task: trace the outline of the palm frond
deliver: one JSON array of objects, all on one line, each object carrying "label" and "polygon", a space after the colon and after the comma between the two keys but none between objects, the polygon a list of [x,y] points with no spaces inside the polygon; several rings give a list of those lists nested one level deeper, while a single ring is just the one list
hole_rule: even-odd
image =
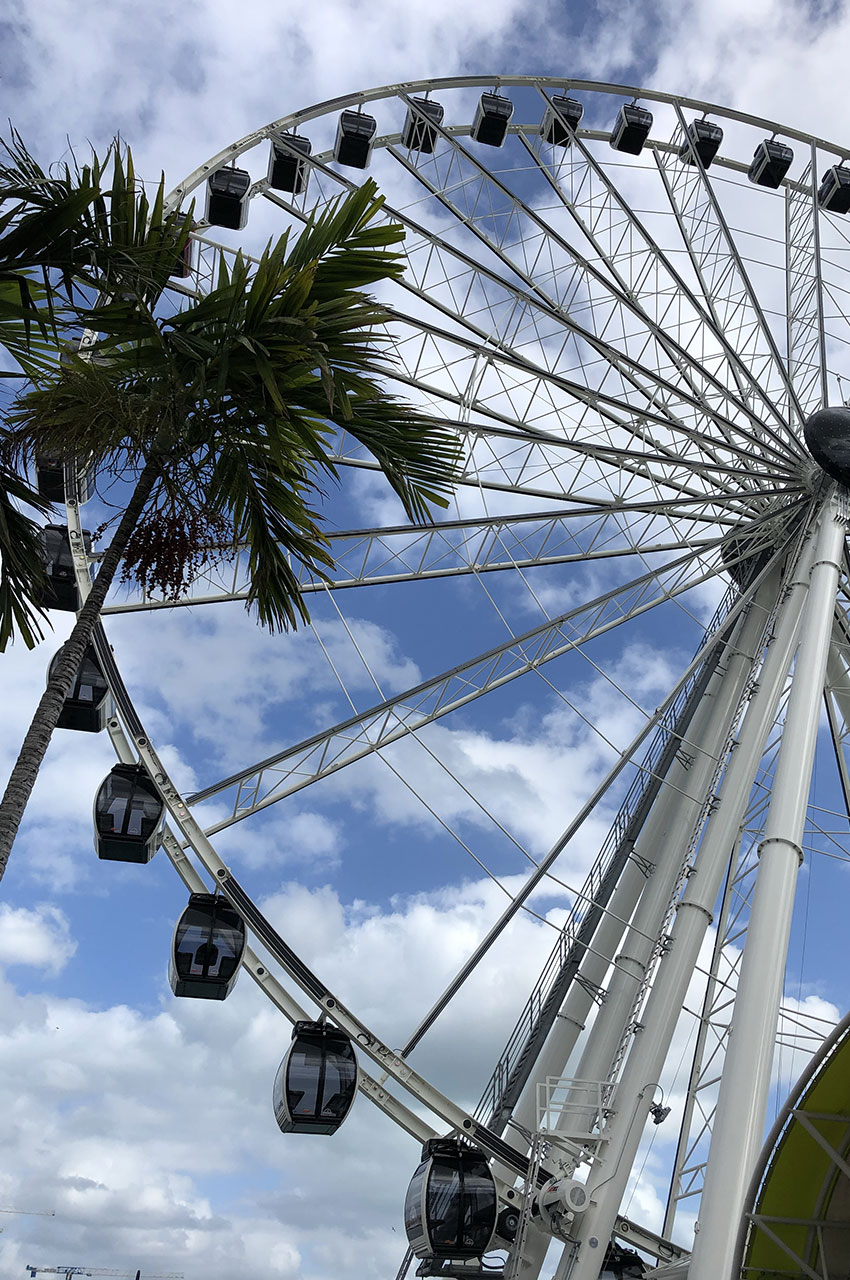
[{"label": "palm frond", "polygon": [[306,566],[312,574],[324,579],[332,563],[316,512],[309,505],[309,495],[316,490],[302,458],[276,447],[260,427],[240,440],[217,452],[206,494],[211,510],[227,515],[237,540],[246,542],[249,552],[250,588],[247,605],[255,607],[260,622],[272,630],[286,630],[310,619],[292,563]]},{"label": "palm frond", "polygon": [[50,506],[34,491],[4,462],[0,460],[0,652],[4,651],[16,632],[30,650],[44,636],[40,625],[47,621],[45,611],[36,603],[43,595],[46,579],[38,526],[35,521],[22,512],[18,504],[25,504],[35,511],[45,512]]}]

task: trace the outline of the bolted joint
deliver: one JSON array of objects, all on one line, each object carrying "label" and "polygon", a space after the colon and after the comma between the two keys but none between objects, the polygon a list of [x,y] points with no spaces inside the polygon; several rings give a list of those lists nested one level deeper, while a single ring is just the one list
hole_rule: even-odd
[{"label": "bolted joint", "polygon": [[769,837],[762,841],[758,847],[757,854],[760,859],[769,846],[781,846],[795,853],[798,860],[798,866],[802,866],[804,859],[803,849],[795,842],[785,837],[775,836],[777,837]]}]

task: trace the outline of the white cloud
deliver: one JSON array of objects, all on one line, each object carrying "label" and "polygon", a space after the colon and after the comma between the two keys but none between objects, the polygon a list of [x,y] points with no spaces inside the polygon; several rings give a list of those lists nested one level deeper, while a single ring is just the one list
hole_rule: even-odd
[{"label": "white cloud", "polygon": [[[79,148],[89,139],[102,143],[117,131],[136,148],[141,171],[154,178],[164,166],[173,182],[221,147],[267,121],[325,98],[419,75],[457,73],[472,55],[485,67],[494,53],[501,62],[506,37],[518,45],[546,26],[550,4],[531,13],[517,0],[474,1],[461,10],[444,0],[420,8],[383,1],[367,6],[327,0],[319,7],[278,6],[255,0],[238,14],[222,0],[200,0],[179,10],[161,0],[148,11],[145,25],[129,19],[126,7],[119,5],[105,15],[79,11],[65,0],[47,12],[38,4],[25,5],[8,32],[14,51],[15,82],[26,90],[17,97],[17,124],[29,133],[34,127],[48,137],[57,155],[63,148],[65,132]],[[86,70],[86,51],[95,43],[101,52],[103,74],[93,83]]]},{"label": "white cloud", "polygon": [[[56,1211],[56,1219],[17,1219],[5,1236],[7,1266],[23,1264],[25,1250],[82,1258],[91,1266],[133,1256],[142,1269],[174,1269],[213,1280],[254,1275],[264,1249],[274,1254],[274,1275],[320,1277],[331,1259],[376,1278],[401,1259],[400,1207],[404,1189],[418,1158],[416,1144],[396,1133],[363,1097],[334,1140],[282,1137],[271,1113],[271,1082],[290,1035],[244,975],[225,1005],[175,1000],[164,994],[161,1011],[148,1013],[124,1006],[104,1008],[73,998],[17,994],[8,983],[0,983],[0,1066],[14,1105],[0,1118],[0,1139],[8,1156],[0,1182],[3,1203]],[[310,893],[293,883],[264,904],[272,920],[393,1043],[402,1039],[427,993],[442,985],[501,902],[487,883],[399,901],[387,914],[364,902],[345,907],[330,888]],[[486,980],[474,982],[463,1008],[430,1033],[416,1057],[453,1096],[474,1098],[503,1034],[502,1010],[523,998],[525,980],[510,954],[517,946],[540,960],[551,944],[551,930],[529,920],[517,922],[510,948],[501,948]],[[327,1231],[327,1204],[342,1235]],[[467,1033],[471,1009],[476,1009],[474,1038]]]},{"label": "white cloud", "polygon": [[12,907],[0,903],[0,965],[6,966],[27,965],[58,973],[75,953],[77,944],[70,936],[68,918],[58,907],[43,903],[32,910]]}]

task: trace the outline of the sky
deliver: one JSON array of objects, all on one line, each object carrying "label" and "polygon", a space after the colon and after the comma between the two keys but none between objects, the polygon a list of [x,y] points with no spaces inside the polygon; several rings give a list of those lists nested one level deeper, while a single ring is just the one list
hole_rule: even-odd
[{"label": "sky", "polygon": [[[271,1080],[289,1041],[289,1026],[244,974],[223,1005],[173,999],[166,976],[170,938],[187,896],[162,851],[146,868],[98,863],[92,848],[91,799],[115,759],[106,736],[56,733],[0,894],[0,1150],[0,1208],[32,1211],[0,1214],[0,1280],[24,1275],[25,1264],[90,1266],[211,1280],[368,1280],[394,1275],[405,1249],[401,1202],[419,1150],[363,1097],[333,1139],[279,1134],[271,1110]],[[548,74],[643,86],[720,103],[841,141],[850,17],[845,6],[777,0],[690,0],[634,6],[479,0],[412,5],[385,0],[322,0],[303,6],[199,0],[101,6],[25,0],[2,22],[2,109],[45,165],[119,136],[132,147],[138,173],[170,187],[225,145],[269,121],[335,96],[432,75]],[[283,935],[386,1042],[401,1045],[541,854],[545,853],[689,660],[720,593],[708,587],[692,597],[692,619],[673,612],[602,640],[588,662],[574,656],[552,666],[551,683],[517,681],[476,706],[223,832],[217,846]],[[188,794],[270,753],[452,666],[600,589],[600,572],[590,564],[482,579],[383,587],[311,599],[316,632],[270,638],[238,605],[115,616],[108,634],[144,724],[177,785]],[[522,916],[416,1053],[415,1066],[461,1105],[473,1107],[615,810],[613,800],[587,823],[533,903],[538,916]],[[844,1013],[849,994],[827,946],[843,923],[844,866],[817,857],[805,866],[785,998],[828,1020]],[[53,613],[54,634],[33,655],[14,647],[0,665],[0,774],[7,774],[70,616]],[[398,507],[372,473],[357,473],[329,496],[327,518],[338,530],[398,519]],[[655,1131],[628,1211],[658,1229],[662,1210],[664,1162],[676,1137],[672,1125]],[[690,1027],[684,1023],[671,1054],[670,1096],[679,1100]],[[786,1050],[777,1067],[777,1098],[802,1067],[806,1054]],[[820,804],[835,805],[835,774],[826,757],[815,773]],[[398,775],[413,781],[434,812],[425,811]],[[223,801],[203,805],[205,822],[223,817]],[[635,179],[635,200],[653,195]]]}]

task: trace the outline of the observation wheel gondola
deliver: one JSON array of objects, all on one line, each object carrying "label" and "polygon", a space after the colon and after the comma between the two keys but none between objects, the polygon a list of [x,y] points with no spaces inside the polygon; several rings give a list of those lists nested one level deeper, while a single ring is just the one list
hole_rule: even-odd
[{"label": "observation wheel gondola", "polygon": [[[57,727],[86,732],[100,732],[105,726],[110,704],[108,683],[93,648],[90,644],[86,649],[57,723]],[[61,649],[51,661],[48,675],[52,675],[61,654]]]},{"label": "observation wheel gondola", "polygon": [[292,1042],[276,1074],[273,1092],[273,1103],[276,1120],[282,1132],[331,1135],[336,1132],[347,1116],[356,1097],[358,1077],[358,1066],[350,1038],[343,1032],[325,1023],[298,1020],[293,1027]]},{"label": "observation wheel gondola", "polygon": [[98,789],[94,804],[95,847],[99,858],[104,860],[146,863],[152,858],[157,848],[165,813],[164,804],[144,766],[117,764]]},{"label": "observation wheel gondola", "polygon": [[[46,608],[75,613],[80,606],[80,597],[75,574],[75,566],[67,527],[47,524],[40,532],[47,582],[42,599],[39,603]],[[79,531],[87,552],[91,547],[88,531]]]},{"label": "observation wheel gondola", "polygon": [[[556,78],[480,77],[373,89],[281,117],[209,158],[171,194],[175,207],[206,186],[208,203],[175,295],[204,295],[223,256],[261,249],[272,217],[293,235],[370,172],[387,199],[382,215],[405,225],[406,275],[386,290],[387,337],[397,362],[387,382],[454,427],[465,451],[454,507],[432,527],[415,529],[370,497],[376,462],[343,430],[336,435],[331,581],[299,579],[313,614],[312,650],[331,673],[307,690],[303,733],[182,798],[113,670],[105,666],[118,711],[109,723],[123,766],[136,759],[169,815],[163,845],[195,895],[215,885],[265,951],[245,950],[244,966],[297,1029],[274,1090],[277,1120],[297,1131],[292,1075],[316,1032],[326,1064],[336,1035],[363,1059],[357,1087],[429,1150],[408,1197],[410,1244],[427,1266],[477,1261],[498,1243],[506,1277],[539,1275],[552,1235],[560,1233],[557,1280],[637,1272],[632,1252],[690,1268],[690,1280],[728,1273],[745,1187],[763,1129],[798,865],[836,839],[806,800],[816,750],[820,779],[850,795],[845,749],[850,718],[846,473],[826,432],[807,442],[805,429],[831,401],[844,442],[838,380],[850,376],[846,315],[850,150],[783,124],[670,94]],[[408,890],[387,845],[374,776],[384,766],[422,806],[434,843],[411,859],[426,893],[463,880],[467,852],[509,893],[455,976],[431,956],[421,994],[405,996],[401,1031],[366,1026],[324,978],[322,953],[297,956],[211,846],[218,833],[336,778],[352,778],[358,816],[373,808],[377,831],[363,846],[386,903]],[[473,1112],[418,1073],[416,1050],[423,1037],[439,1040],[444,1009],[477,1027],[471,976],[481,965],[513,977],[529,960],[527,1004],[500,1009],[507,1042]],[[667,1118],[677,1028],[690,1041],[690,1071],[678,1143],[668,1142],[669,1205],[663,1221],[637,1224],[618,1216],[646,1122]],[[480,1179],[487,1217],[441,1241],[426,1166],[449,1182]],[[246,598],[247,551],[210,565],[179,606],[201,609]],[[111,600],[106,624],[120,654],[122,628],[155,629],[169,599]],[[520,929],[548,931],[522,914],[536,891],[554,943],[541,974]],[[712,924],[718,937],[695,1022],[688,992]],[[816,1045],[824,1029],[802,1015],[794,1043]],[[825,898],[845,892],[831,868],[817,868]],[[588,1193],[580,1213],[564,1199],[576,1173]],[[492,1232],[506,1208],[519,1223],[514,1241]],[[830,738],[816,735],[823,691],[827,692]],[[541,1178],[555,1210],[532,1215]],[[86,558],[75,551],[76,586],[87,590]],[[695,1245],[688,1215],[699,1201],[701,1229]],[[80,547],[79,510],[69,505],[69,528]],[[460,1068],[466,1040],[442,1051]]]},{"label": "observation wheel gondola", "polygon": [[246,932],[244,922],[227,900],[213,894],[193,893],[185,910],[175,928],[169,972],[170,983],[175,996],[222,1000],[227,997],[235,985],[246,946]]},{"label": "observation wheel gondola", "polygon": [[[405,1200],[404,1213],[405,1229],[414,1255],[434,1263],[481,1259],[490,1247],[496,1227],[498,1202],[494,1180],[484,1152],[452,1138],[430,1140],[423,1145],[421,1162],[410,1181]],[[450,1275],[448,1271],[439,1265],[436,1272],[422,1271],[421,1274]]]}]

